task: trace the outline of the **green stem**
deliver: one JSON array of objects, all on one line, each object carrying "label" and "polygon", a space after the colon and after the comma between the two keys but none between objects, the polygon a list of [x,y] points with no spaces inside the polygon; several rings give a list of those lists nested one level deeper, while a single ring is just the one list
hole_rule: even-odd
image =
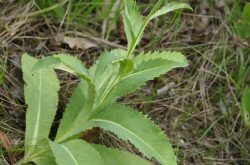
[{"label": "green stem", "polygon": [[137,36],[136,36],[134,41],[133,42],[131,47],[129,48],[127,58],[129,58],[131,56],[139,41],[142,36],[144,30],[146,26],[150,20],[151,17],[161,5],[163,1],[164,0],[161,0],[157,1],[157,2],[151,11],[147,16],[143,23],[143,24]]}]

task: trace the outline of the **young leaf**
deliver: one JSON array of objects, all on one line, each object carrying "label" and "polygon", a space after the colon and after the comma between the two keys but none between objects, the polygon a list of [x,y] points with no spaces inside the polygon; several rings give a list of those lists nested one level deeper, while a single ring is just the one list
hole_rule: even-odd
[{"label": "young leaf", "polygon": [[133,91],[138,88],[145,83],[145,82],[163,74],[170,70],[174,68],[181,67],[185,67],[189,64],[188,63],[186,59],[182,54],[175,52],[167,52],[162,52],[148,53],[145,55],[141,54],[141,55],[132,59],[134,63],[134,68],[132,72],[130,72],[125,76],[120,78],[109,92],[100,99],[101,104],[99,108],[101,109],[112,102],[119,97]]},{"label": "young leaf", "polygon": [[101,83],[99,82],[103,80],[99,78],[103,76],[101,75],[105,75],[105,72],[104,72],[108,66],[109,65],[116,61],[119,61],[125,58],[126,58],[126,51],[119,49],[115,49],[111,51],[104,51],[100,56],[96,62],[89,70],[90,77],[92,78],[95,85],[98,86],[99,86],[98,83]]},{"label": "young leaf", "polygon": [[[134,1],[135,0],[124,0],[125,4],[124,24],[126,36],[127,36],[128,44],[128,58],[133,52],[133,51],[141,39],[144,30],[150,20],[157,17],[172,11],[175,10],[184,8],[193,10],[192,9],[189,5],[179,2],[172,2],[168,3],[158,11],[157,10],[161,5],[163,0],[158,0],[158,1],[153,8],[147,17],[142,21],[140,14],[138,10]],[[131,21],[132,16],[130,17],[129,13],[133,13],[133,21]]]},{"label": "young leaf", "polygon": [[133,43],[140,32],[140,31],[142,27],[143,21],[139,11],[136,4],[135,0],[124,0],[125,8],[123,16],[124,18],[124,22],[125,32],[127,37],[128,43],[128,49],[130,49],[130,47],[135,43]]},{"label": "young leaf", "polygon": [[116,49],[111,51],[106,51],[102,53],[95,64],[90,68],[89,72],[93,82],[95,84],[96,88],[97,95],[97,99],[99,99],[99,97],[113,82],[117,77],[118,76],[119,68],[116,63],[126,58],[126,51],[120,49]]},{"label": "young leaf", "polygon": [[[89,114],[91,113],[92,109],[95,99],[95,90],[92,86],[92,85],[83,80],[81,80],[81,81],[76,88],[68,104],[61,121],[57,132],[56,139],[57,140],[62,141],[60,140],[65,140],[67,134],[74,130],[75,125],[82,121],[86,120]],[[65,136],[65,138],[62,137]]]},{"label": "young leaf", "polygon": [[186,57],[182,55],[182,54],[178,52],[164,51],[161,52],[157,51],[153,51],[155,52],[140,53],[138,56],[134,57],[133,56],[133,61],[136,66],[135,67],[138,65],[140,65],[141,62],[146,61],[147,61],[155,59],[161,59],[161,58],[165,60],[173,61],[178,63],[182,63],[183,65],[187,65],[188,63]]},{"label": "young leaf", "polygon": [[149,158],[155,157],[161,164],[166,165],[176,165],[176,159],[171,145],[166,137],[162,131],[150,121],[147,117],[140,114],[134,110],[122,105],[114,104],[111,105],[101,112],[91,117],[89,121],[91,124],[113,132],[118,135],[118,137],[124,140],[128,140],[138,148],[143,154]]},{"label": "young leaf", "polygon": [[69,72],[70,73],[77,75],[85,79],[89,79],[89,75],[88,70],[81,61],[76,58],[76,57],[65,54],[58,54],[56,55],[45,57],[38,61],[36,65],[34,66],[34,70],[37,70],[43,68],[51,67]]},{"label": "young leaf", "polygon": [[246,87],[243,92],[242,98],[241,101],[241,116],[247,128],[250,128],[250,89],[247,87]]},{"label": "young leaf", "polygon": [[119,73],[121,77],[123,77],[133,71],[134,66],[132,65],[134,65],[132,60],[130,59],[125,59],[121,61],[120,62],[120,72]]},{"label": "young leaf", "polygon": [[98,99],[99,105],[101,101],[99,100],[102,100],[103,96],[106,96],[113,88],[119,80],[122,76],[123,77],[133,71],[133,65],[134,65],[132,60],[130,59],[122,59],[124,60],[117,61],[112,64],[114,65],[111,65],[112,69],[112,72],[110,78],[108,80],[102,87],[98,92]]},{"label": "young leaf", "polygon": [[71,140],[71,141],[63,143],[64,144],[59,144],[52,142],[50,142],[50,146],[53,153],[56,159],[57,164],[62,165],[103,165],[105,164],[98,152],[96,151],[94,147],[82,140]]},{"label": "young leaf", "polygon": [[148,21],[149,21],[157,17],[170,12],[178,9],[188,9],[192,10],[192,8],[188,5],[184,3],[180,2],[172,2],[168,3],[160,9],[154,13],[150,16]]},{"label": "young leaf", "polygon": [[44,139],[48,138],[52,123],[57,110],[58,98],[59,82],[53,69],[49,68],[45,68],[40,70],[32,71],[33,67],[38,60],[37,60],[26,54],[22,55],[22,64],[23,76],[25,83],[24,91],[25,97],[25,101],[28,107],[26,114],[26,121],[25,144],[25,157],[29,157],[32,152],[33,154],[37,144]]},{"label": "young leaf", "polygon": [[107,89],[108,85],[117,74],[118,72],[116,71],[120,69],[115,67],[114,68],[113,64],[108,64],[105,69],[103,73],[99,76],[98,81],[95,81],[96,88],[97,94],[98,99],[100,95],[101,94]]},{"label": "young leaf", "polygon": [[92,145],[99,153],[103,159],[106,165],[116,164],[119,165],[150,165],[150,163],[148,161],[144,160],[141,158],[128,152],[116,149],[110,148],[104,147],[106,146],[99,145],[93,144],[95,145]]}]

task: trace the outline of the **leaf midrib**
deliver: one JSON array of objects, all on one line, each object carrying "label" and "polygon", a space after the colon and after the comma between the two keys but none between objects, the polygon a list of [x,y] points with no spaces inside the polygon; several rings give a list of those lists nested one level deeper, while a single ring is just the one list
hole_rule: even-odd
[{"label": "leaf midrib", "polygon": [[36,143],[38,135],[40,123],[41,109],[41,103],[42,95],[41,97],[42,89],[42,80],[41,71],[38,72],[39,76],[39,86],[38,90],[39,88],[38,101],[37,116],[35,122],[35,127],[32,138],[31,140],[32,140],[31,146],[34,146]]},{"label": "leaf midrib", "polygon": [[[136,72],[133,73],[126,76],[121,79],[121,81],[125,79],[136,75],[146,73],[144,72],[149,72],[153,70],[157,70],[164,67],[171,66],[173,67],[175,65],[171,64],[165,64],[167,65],[162,65],[158,67],[155,67],[148,69]],[[176,64],[181,64],[173,61],[172,61],[173,62]],[[169,69],[171,69],[170,67]]]},{"label": "leaf midrib", "polygon": [[[161,155],[158,155],[154,148],[153,148],[147,143],[142,139],[131,131],[125,127],[117,123],[113,122],[109,120],[99,119],[92,119],[88,121],[92,122],[90,121],[95,122],[95,121],[98,122],[104,122],[118,126],[121,130],[124,130],[128,132],[135,137],[140,141],[146,145],[150,150],[157,154],[160,159],[164,162],[165,162]],[[102,125],[99,126],[102,127]]]},{"label": "leaf midrib", "polygon": [[72,159],[75,165],[79,165],[73,154],[69,151],[71,150],[67,150],[69,149],[63,145],[61,145],[62,147],[68,154]]}]

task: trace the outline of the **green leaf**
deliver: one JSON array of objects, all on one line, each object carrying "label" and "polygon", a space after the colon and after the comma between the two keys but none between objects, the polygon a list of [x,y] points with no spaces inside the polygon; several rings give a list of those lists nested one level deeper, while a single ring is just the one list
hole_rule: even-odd
[{"label": "green leaf", "polygon": [[241,20],[240,20],[235,23],[234,22],[233,28],[234,32],[239,36],[244,39],[250,39],[250,34],[249,30],[250,24],[250,3],[246,3],[243,10],[242,14],[241,18],[242,16]]},{"label": "green leaf", "polygon": [[[28,155],[25,155],[24,160],[23,158],[19,164],[29,164],[30,162],[34,162],[34,163],[39,165],[40,164],[48,164],[44,162],[48,162],[50,164],[56,164],[51,150],[49,148],[49,139],[47,138],[45,138],[35,145],[35,147],[32,147],[36,150],[32,150],[32,153]],[[25,149],[26,151],[26,148]]]},{"label": "green leaf", "polygon": [[244,39],[246,39],[250,38],[250,31],[249,33],[250,22],[248,22],[244,20],[239,20],[241,21],[236,22],[233,27],[233,29],[237,35]]},{"label": "green leaf", "polygon": [[131,48],[134,43],[132,43],[136,40],[136,36],[134,30],[133,32],[133,28],[131,24],[130,20],[127,15],[124,14],[123,16],[124,20],[123,23],[124,21],[124,29],[127,39],[127,45],[128,51],[130,47]]},{"label": "green leaf", "polygon": [[100,90],[98,92],[98,100],[99,104],[103,101],[103,97],[105,97],[113,88],[119,80],[120,78],[125,76],[133,71],[133,61],[130,59],[124,59],[113,63],[113,65],[111,65],[112,71],[112,73],[110,77]]},{"label": "green leaf", "polygon": [[69,72],[70,73],[77,75],[85,79],[87,78],[88,80],[89,76],[88,70],[81,61],[76,58],[76,57],[65,54],[58,54],[52,56],[44,57],[40,60],[37,63],[34,67],[33,69],[36,70],[43,68],[51,67]]},{"label": "green leaf", "polygon": [[134,41],[135,41],[136,35],[137,37],[140,32],[141,28],[143,24],[143,22],[142,18],[138,9],[135,1],[133,0],[124,0],[125,8],[123,16],[124,18],[124,22],[125,32],[127,37],[128,43],[128,50],[132,46]]},{"label": "green leaf", "polygon": [[168,52],[162,51],[164,52],[158,52],[150,53],[150,52],[145,55],[143,53],[140,55],[136,57],[132,58],[133,64],[134,62],[134,67],[133,71],[128,73],[127,75],[120,78],[109,92],[102,96],[100,100],[101,104],[99,108],[101,109],[113,102],[119,97],[124,95],[137,89],[147,81],[159,76],[174,68],[181,67],[185,67],[189,64],[188,63],[186,59],[181,53],[173,52]]},{"label": "green leaf", "polygon": [[241,101],[241,116],[247,128],[250,128],[250,89],[247,87],[246,87],[243,92],[242,98]]},{"label": "green leaf", "polygon": [[33,159],[32,162],[33,162],[37,165],[57,165],[54,159],[53,155],[45,156],[45,153],[43,156],[39,157]]},{"label": "green leaf", "polygon": [[[158,11],[157,10],[161,5],[163,1],[164,0],[158,0],[157,2],[149,14],[145,19],[146,20],[142,20],[139,12],[137,8],[134,0],[124,0],[125,6],[124,22],[125,32],[127,37],[128,43],[128,55],[126,56],[130,57],[132,55],[133,51],[142,38],[143,32],[149,21],[157,17],[177,9],[184,9],[184,8],[193,10],[192,9],[189,5],[179,2],[172,2],[168,3]],[[133,17],[133,21],[131,21],[132,19]],[[128,14],[131,13],[133,14]]]},{"label": "green leaf", "polygon": [[150,20],[162,15],[178,9],[188,9],[192,10],[192,8],[188,5],[184,3],[180,2],[172,2],[168,3],[160,9],[150,16],[149,20],[147,21],[151,21]]},{"label": "green leaf", "polygon": [[26,114],[26,121],[25,144],[25,157],[29,157],[31,153],[34,153],[34,150],[40,142],[48,137],[54,117],[56,113],[58,101],[59,82],[53,69],[49,68],[44,68],[40,70],[32,71],[33,67],[38,60],[37,60],[26,54],[22,55],[22,64],[23,78],[25,82],[24,92],[25,96],[25,101],[28,107]]},{"label": "green leaf", "polygon": [[157,160],[164,165],[172,165],[176,164],[176,159],[172,148],[167,138],[161,130],[150,121],[147,117],[140,114],[134,110],[123,105],[113,104],[105,109],[105,110],[91,117],[89,122],[94,125],[113,132],[118,135],[118,137],[124,140],[128,140],[138,148],[143,154],[149,158],[155,157]]},{"label": "green leaf", "polygon": [[106,146],[99,145],[93,144],[95,145],[92,145],[99,153],[103,159],[106,165],[116,164],[119,165],[150,165],[150,163],[148,161],[144,160],[141,158],[135,155],[128,152],[116,149],[110,148],[104,147]]},{"label": "green leaf", "polygon": [[99,77],[105,77],[105,72],[104,72],[108,66],[109,65],[115,62],[115,61],[119,61],[125,58],[126,58],[126,51],[119,49],[115,49],[111,51],[104,51],[100,56],[96,62],[89,70],[90,77],[92,78],[95,85],[98,86],[99,86],[98,84],[102,79]]},{"label": "green leaf", "polygon": [[99,96],[108,88],[112,85],[113,81],[117,78],[119,71],[119,64],[117,67],[117,62],[118,62],[125,59],[126,57],[126,51],[120,49],[117,49],[113,50],[108,52],[108,51],[103,52],[95,64],[91,67],[89,72],[93,82],[94,83],[96,87],[97,97],[99,100]]},{"label": "green leaf", "polygon": [[91,114],[95,99],[95,90],[92,86],[92,85],[87,82],[83,80],[81,80],[74,92],[67,106],[62,119],[59,126],[56,137],[56,141],[61,141],[66,139],[76,134],[71,134],[71,131],[76,129],[78,126],[79,122],[82,122],[88,119],[88,116]]},{"label": "green leaf", "polygon": [[161,51],[163,52],[157,51],[153,51],[155,52],[141,53],[137,56],[133,58],[133,60],[136,66],[135,67],[139,65],[144,61],[154,60],[156,59],[160,59],[172,61],[177,63],[181,63],[185,68],[188,64],[188,62],[185,56],[184,57],[181,53],[173,51],[174,52],[168,51]]},{"label": "green leaf", "polygon": [[57,164],[62,165],[103,165],[105,164],[98,152],[96,151],[94,147],[82,140],[73,140],[62,144],[58,144],[53,142],[50,142],[50,146],[53,153],[56,159]]},{"label": "green leaf", "polygon": [[46,57],[40,60],[36,64],[33,69],[38,70],[44,68],[52,67],[58,69],[60,69],[79,76],[82,78],[80,83],[68,105],[59,126],[56,137],[56,142],[61,142],[72,136],[80,132],[80,128],[83,129],[82,127],[78,128],[79,126],[79,122],[81,123],[86,120],[91,113],[95,100],[95,87],[92,83],[92,81],[89,76],[87,68],[83,65],[81,61],[76,58],[75,57],[63,54],[59,54],[52,56]]},{"label": "green leaf", "polygon": [[120,61],[120,72],[119,72],[121,77],[122,77],[132,72],[133,70],[133,65],[134,65],[132,60],[128,59],[123,59],[125,60]]},{"label": "green leaf", "polygon": [[250,2],[249,2],[245,4],[242,14],[242,18],[248,22],[250,23]]}]

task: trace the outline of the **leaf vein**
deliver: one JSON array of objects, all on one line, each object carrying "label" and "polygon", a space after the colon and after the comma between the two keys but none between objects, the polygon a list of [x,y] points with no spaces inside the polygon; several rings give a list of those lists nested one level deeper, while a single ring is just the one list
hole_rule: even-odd
[{"label": "leaf vein", "polygon": [[35,145],[36,143],[39,130],[40,121],[41,111],[41,103],[42,95],[41,97],[42,89],[42,76],[41,71],[37,72],[39,73],[39,87],[38,102],[38,108],[36,120],[35,125],[34,133],[32,137],[32,141],[31,146]]},{"label": "leaf vein", "polygon": [[79,165],[77,162],[77,161],[73,155],[65,146],[61,145],[62,147],[68,154],[73,160],[74,164]]},{"label": "leaf vein", "polygon": [[[114,122],[108,120],[100,119],[91,119],[90,121],[104,122],[115,125],[119,127],[123,130],[127,131],[128,132],[138,139],[140,141],[146,145],[149,149],[155,153],[157,153],[154,148],[151,147],[153,146],[151,146],[146,142],[131,131],[125,127]],[[165,160],[161,157],[163,156],[157,155],[161,158],[159,159]],[[99,126],[102,127],[102,125]],[[121,132],[123,132],[122,130]]]}]

